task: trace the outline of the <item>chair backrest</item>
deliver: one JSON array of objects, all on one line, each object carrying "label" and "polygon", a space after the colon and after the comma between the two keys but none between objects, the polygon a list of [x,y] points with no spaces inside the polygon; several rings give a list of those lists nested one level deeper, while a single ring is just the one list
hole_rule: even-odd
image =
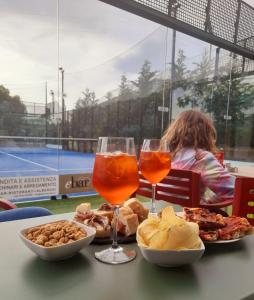
[{"label": "chair backrest", "polygon": [[244,177],[237,177],[235,183],[235,187],[233,205],[233,212],[232,210],[233,215],[239,216],[247,218],[249,222],[253,225],[254,225],[254,178]]},{"label": "chair backrest", "polygon": [[0,208],[5,209],[3,210],[8,210],[13,209],[18,207],[13,203],[6,199],[0,198]]},{"label": "chair backrest", "polygon": [[[156,200],[163,200],[175,204],[188,207],[198,207],[200,202],[200,174],[189,170],[185,170],[171,169],[168,175],[157,185],[156,192]],[[152,191],[151,184],[140,174],[140,184],[139,188],[136,193],[143,196],[148,197],[152,197]]]}]

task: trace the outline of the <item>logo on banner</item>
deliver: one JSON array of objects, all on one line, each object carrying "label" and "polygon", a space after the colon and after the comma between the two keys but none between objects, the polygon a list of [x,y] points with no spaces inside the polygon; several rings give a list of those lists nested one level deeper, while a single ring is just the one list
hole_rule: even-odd
[{"label": "logo on banner", "polygon": [[60,175],[60,194],[80,193],[81,192],[91,191],[93,190],[92,185],[91,174],[70,174],[68,175]]}]

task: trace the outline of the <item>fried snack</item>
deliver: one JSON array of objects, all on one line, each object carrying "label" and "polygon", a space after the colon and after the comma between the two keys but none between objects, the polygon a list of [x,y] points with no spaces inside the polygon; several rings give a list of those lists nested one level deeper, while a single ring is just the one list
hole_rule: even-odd
[{"label": "fried snack", "polygon": [[225,222],[223,216],[220,214],[216,214],[215,212],[211,212],[207,209],[203,208],[189,208],[185,207],[183,208],[184,214],[184,219],[190,222],[193,222],[198,224],[200,229],[203,230],[211,230],[213,231],[219,228],[221,228],[225,226]]},{"label": "fried snack", "polygon": [[249,234],[253,231],[252,227],[246,218],[234,216],[224,217],[220,214],[216,214],[215,212],[211,212],[207,209],[201,208],[184,208],[184,218],[188,221],[192,221],[198,224],[200,229],[200,236],[202,240],[207,241],[228,240],[237,239]]},{"label": "fried snack", "polygon": [[29,229],[25,235],[27,239],[39,245],[46,247],[60,246],[69,243],[76,241],[83,238],[87,236],[87,232],[76,224],[72,222],[66,221],[59,221],[57,222],[51,223],[35,227]]},{"label": "fried snack", "polygon": [[223,240],[237,239],[251,233],[252,231],[252,226],[251,226],[246,218],[239,217],[233,216],[228,217],[224,218],[225,223],[225,227],[218,230],[218,234],[220,239]]},{"label": "fried snack", "polygon": [[215,241],[218,239],[219,233],[218,235],[218,230],[209,230],[211,231],[200,230],[199,234],[201,239],[205,241]]},{"label": "fried snack", "polygon": [[197,224],[190,222],[188,222],[181,218],[175,215],[174,211],[172,207],[166,207],[161,214],[161,218],[149,217],[138,226],[137,235],[137,241],[140,246],[160,250],[172,250],[195,249],[200,249],[201,243],[199,236],[199,228]]}]

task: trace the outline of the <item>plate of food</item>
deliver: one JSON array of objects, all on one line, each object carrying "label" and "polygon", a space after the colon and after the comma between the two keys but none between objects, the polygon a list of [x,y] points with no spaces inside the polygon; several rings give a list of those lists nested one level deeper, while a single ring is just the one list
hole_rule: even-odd
[{"label": "plate of food", "polygon": [[78,252],[83,248],[88,246],[94,238],[95,234],[95,229],[79,223],[74,221],[64,220],[56,221],[35,226],[23,229],[19,233],[20,237],[26,246],[32,251],[40,257],[45,260],[52,261],[62,260],[68,258],[72,256]]},{"label": "plate of food", "polygon": [[162,210],[158,218],[151,216],[139,225],[137,232],[137,242],[143,257],[149,262],[164,267],[177,267],[183,265],[194,263],[201,258],[205,250],[205,246],[199,236],[199,228],[197,224],[190,222],[178,217],[170,205]]},{"label": "plate of food", "polygon": [[[109,204],[105,203],[101,204],[96,210],[91,210],[91,203],[81,203],[76,209],[76,213],[74,217],[74,220],[81,223],[96,229],[96,233],[95,237],[93,241],[94,244],[112,244],[112,229],[114,225],[113,207]],[[136,241],[136,233],[138,226],[141,222],[147,218],[149,210],[136,198],[131,198],[122,205],[119,210],[119,215],[117,227],[118,235],[118,243],[130,243]]]},{"label": "plate of food", "polygon": [[235,216],[231,216],[225,217],[218,213],[212,212],[207,209],[203,208],[187,208],[185,207],[180,215],[187,221],[197,223],[199,226],[199,234],[201,239],[206,243],[216,243],[220,244],[229,243],[233,243],[238,241],[245,237],[254,233],[253,228],[250,224],[246,218]]}]

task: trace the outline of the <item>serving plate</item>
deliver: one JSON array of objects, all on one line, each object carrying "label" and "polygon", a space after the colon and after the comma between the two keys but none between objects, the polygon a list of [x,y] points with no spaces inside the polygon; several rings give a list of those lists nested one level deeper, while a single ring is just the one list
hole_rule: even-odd
[{"label": "serving plate", "polygon": [[237,239],[225,240],[221,240],[211,241],[201,240],[206,244],[222,244],[233,243],[243,239],[243,238],[247,236],[243,236],[243,237]]},{"label": "serving plate", "polygon": [[[135,234],[128,236],[124,236],[118,233],[117,238],[117,242],[120,244],[126,244],[134,242],[136,242],[136,234]],[[108,244],[112,244],[113,238],[114,237],[110,236],[108,237],[102,238],[96,237],[93,239],[92,244]]]},{"label": "serving plate", "polygon": [[[254,230],[253,228],[252,232],[241,237],[236,239],[225,240],[221,240],[211,241],[201,240],[205,243],[203,244],[223,244],[234,243],[239,241],[243,239],[247,236],[253,235],[254,234]],[[183,216],[183,212],[177,212],[176,215],[182,218]]]}]

